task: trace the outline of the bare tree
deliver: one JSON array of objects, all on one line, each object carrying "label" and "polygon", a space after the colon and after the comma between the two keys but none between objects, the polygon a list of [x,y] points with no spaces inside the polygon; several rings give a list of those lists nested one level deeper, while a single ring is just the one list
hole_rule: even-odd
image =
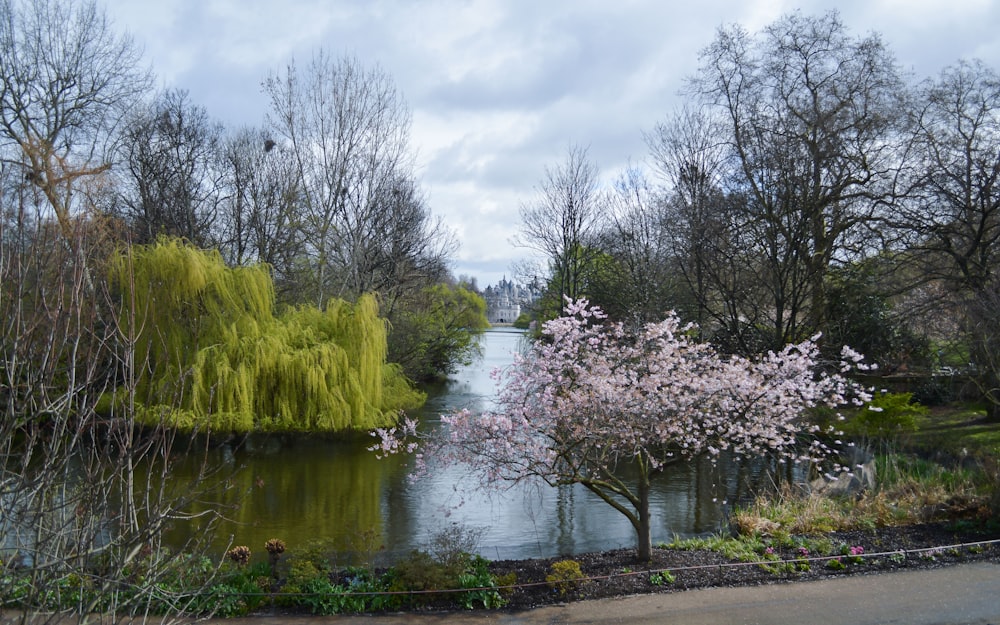
[{"label": "bare tree", "polygon": [[[113,252],[118,234],[89,201],[90,192],[107,183],[110,166],[108,145],[125,114],[149,87],[150,75],[139,67],[139,53],[129,38],[117,35],[95,3],[52,0],[0,0],[0,405],[0,601],[4,608],[24,608],[14,616],[26,622],[57,622],[73,616],[83,622],[97,614],[146,617],[150,610],[174,615],[190,607],[191,594],[173,595],[162,582],[195,572],[184,563],[200,561],[194,544],[187,557],[167,552],[160,541],[165,525],[185,515],[186,504],[202,487],[172,491],[170,471],[174,436],[156,428],[140,429],[131,417],[130,372],[143,365],[132,361],[132,339],[141,320],[119,318],[100,277],[102,263]],[[194,583],[211,579],[210,565]]]},{"label": "bare tree", "polygon": [[160,235],[181,237],[203,247],[214,241],[213,227],[217,218],[220,201],[221,174],[218,162],[222,136],[222,125],[211,121],[205,109],[192,103],[184,90],[167,90],[147,106],[137,110],[127,122],[121,140],[121,149],[124,172],[122,183],[122,215],[131,225],[136,243],[151,243]]},{"label": "bare tree", "polygon": [[1000,77],[995,70],[977,61],[964,61],[944,70],[938,78],[920,84],[912,119],[912,140],[907,158],[905,198],[897,207],[897,224],[911,233],[911,255],[921,260],[922,277],[942,284],[952,299],[953,310],[966,313],[962,327],[984,396],[990,401],[993,416],[1000,418],[1000,375],[995,354],[997,329],[1000,325],[995,305],[1000,279],[1000,93]]},{"label": "bare tree", "polygon": [[277,292],[280,300],[294,301],[301,276],[300,261],[304,255],[303,236],[299,226],[302,203],[295,160],[287,147],[276,144],[267,130],[244,128],[226,138],[221,158],[224,192],[217,230],[223,255],[232,266],[266,262],[271,268]]},{"label": "bare tree", "polygon": [[579,146],[569,146],[564,162],[554,168],[546,168],[544,178],[537,190],[535,199],[520,206],[520,232],[513,239],[514,244],[540,252],[550,264],[558,310],[564,296],[575,300],[583,295],[585,277],[596,252],[596,237],[601,220],[600,197],[598,190],[598,169],[590,160],[587,149]]},{"label": "bare tree", "polygon": [[399,298],[409,294],[413,294],[433,284],[450,280],[447,261],[457,244],[451,231],[447,229],[441,220],[433,218],[414,180],[400,177],[381,197],[375,198],[376,209],[373,213],[370,234],[365,241],[365,248],[360,256],[362,282],[358,288],[380,293],[383,312],[391,321]]},{"label": "bare tree", "polygon": [[150,75],[140,68],[138,50],[130,38],[115,33],[104,14],[93,1],[71,2],[60,0],[0,0],[0,158],[21,168],[23,178],[35,185],[43,192],[67,241],[73,238],[74,185],[79,179],[106,172],[110,166],[105,145],[129,107],[137,103],[151,83]]},{"label": "bare tree", "polygon": [[[633,166],[622,173],[605,199],[607,223],[600,236],[600,247],[613,261],[613,267],[597,272],[591,283],[590,299],[594,304],[599,305],[613,318],[630,320],[636,327],[663,316],[667,310],[678,308],[673,260],[668,242],[668,225],[662,214],[661,200],[641,171]],[[601,284],[605,277],[611,278],[611,283]],[[600,292],[594,292],[595,285]]]},{"label": "bare tree", "polygon": [[690,306],[678,306],[688,317],[696,321],[702,332],[714,332],[729,337],[723,344],[732,349],[734,339],[739,345],[739,351],[748,351],[752,348],[742,339],[747,319],[754,319],[760,292],[748,287],[757,281],[750,275],[756,265],[739,241],[744,230],[740,225],[740,214],[725,189],[732,176],[725,125],[704,109],[684,108],[645,136],[654,165],[664,185],[660,205],[668,234],[665,241],[692,302]]},{"label": "bare tree", "polygon": [[700,70],[689,86],[705,105],[716,107],[727,121],[729,146],[737,164],[750,224],[759,226],[757,237],[766,272],[759,277],[770,285],[770,316],[774,344],[796,340],[822,327],[825,308],[825,283],[828,267],[851,256],[889,190],[889,182],[898,164],[893,135],[904,92],[895,61],[878,36],[851,37],[834,11],[817,18],[790,13],[754,36],[737,26],[720,29],[713,43],[702,53]]},{"label": "bare tree", "polygon": [[277,136],[288,144],[289,154],[296,166],[302,207],[300,225],[304,244],[314,274],[312,291],[317,304],[324,307],[329,296],[355,297],[375,287],[371,267],[366,266],[366,255],[380,234],[377,225],[385,209],[393,203],[400,179],[409,179],[411,167],[409,145],[410,112],[389,76],[377,67],[369,69],[353,58],[331,59],[320,50],[303,73],[292,63],[283,73],[270,75],[264,82],[264,90],[271,100],[270,122]]}]

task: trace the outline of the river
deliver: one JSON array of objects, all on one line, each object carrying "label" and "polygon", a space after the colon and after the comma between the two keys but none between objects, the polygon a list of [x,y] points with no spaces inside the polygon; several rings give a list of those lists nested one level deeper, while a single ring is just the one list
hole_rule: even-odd
[{"label": "river", "polygon": [[[310,542],[323,541],[342,553],[369,554],[380,548],[390,556],[426,547],[445,529],[468,536],[478,535],[477,551],[489,559],[514,559],[555,556],[634,546],[635,533],[625,517],[581,487],[553,488],[539,484],[522,486],[501,496],[487,496],[473,488],[467,473],[475,467],[434,466],[427,476],[415,481],[409,479],[409,458],[379,459],[366,448],[375,440],[333,441],[320,437],[272,436],[251,439],[213,451],[210,461],[237,471],[216,496],[233,507],[211,541],[220,550],[241,543],[262,554],[265,540],[280,537],[291,550]],[[698,464],[675,466],[654,482],[651,504],[654,542],[718,531],[723,523],[725,502],[747,495],[762,473],[742,465],[716,469]],[[485,333],[482,358],[461,369],[439,388],[432,389],[420,415],[425,428],[440,427],[439,414],[462,407],[478,412],[490,406],[496,390],[490,371],[508,365],[525,340],[522,332],[508,328],[495,328]],[[174,524],[167,538],[178,545],[200,529],[199,520]],[[178,479],[183,482],[194,461],[178,465]]]}]

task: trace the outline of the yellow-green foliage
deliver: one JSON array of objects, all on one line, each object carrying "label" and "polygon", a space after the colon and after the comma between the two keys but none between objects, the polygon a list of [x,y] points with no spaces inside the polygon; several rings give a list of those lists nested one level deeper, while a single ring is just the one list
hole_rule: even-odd
[{"label": "yellow-green foliage", "polygon": [[[248,431],[330,431],[371,429],[394,423],[398,409],[419,405],[423,398],[386,359],[386,326],[373,295],[362,296],[356,304],[333,299],[325,310],[303,305],[276,318],[273,312],[274,288],[266,266],[228,268],[218,253],[199,250],[176,239],[163,238],[154,245],[130,248],[119,253],[111,262],[111,278],[121,291],[125,316],[134,311],[139,402],[147,405],[146,415],[166,414],[166,423],[178,427],[210,427],[217,430]],[[166,412],[149,408],[170,405]]]},{"label": "yellow-green foliage", "polygon": [[559,590],[560,594],[564,595],[577,586],[585,577],[578,562],[574,560],[561,560],[554,562],[551,566],[551,573],[546,576],[546,580],[550,587]]}]

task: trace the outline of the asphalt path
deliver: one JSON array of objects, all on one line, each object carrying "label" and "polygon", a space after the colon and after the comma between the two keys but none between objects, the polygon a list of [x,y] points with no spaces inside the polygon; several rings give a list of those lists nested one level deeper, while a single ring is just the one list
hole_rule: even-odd
[{"label": "asphalt path", "polygon": [[826,578],[818,581],[782,583],[752,587],[717,588],[568,603],[518,612],[454,612],[443,614],[402,614],[371,616],[293,617],[267,616],[217,621],[215,625],[483,625],[638,624],[731,625],[877,625],[894,624],[917,625],[1000,625],[1000,562],[977,562],[930,569]]}]

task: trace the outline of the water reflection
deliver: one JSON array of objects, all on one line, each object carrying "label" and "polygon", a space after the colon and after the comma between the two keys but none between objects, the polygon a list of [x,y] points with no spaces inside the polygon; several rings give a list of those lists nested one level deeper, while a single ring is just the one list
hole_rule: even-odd
[{"label": "water reflection", "polygon": [[[582,487],[551,488],[541,484],[528,484],[500,496],[488,496],[474,489],[473,467],[433,467],[428,476],[412,484],[408,478],[408,458],[377,459],[366,447],[372,440],[345,442],[312,437],[250,438],[243,444],[216,451],[218,461],[244,467],[219,495],[220,500],[238,506],[215,540],[220,549],[233,541],[261,552],[265,540],[278,536],[292,549],[310,539],[326,539],[345,551],[363,551],[359,536],[374,530],[390,553],[426,547],[433,535],[451,524],[484,529],[480,552],[491,559],[541,557],[634,546],[635,533],[626,518]],[[743,496],[768,478],[760,463],[733,463],[718,471],[707,464],[678,464],[654,481],[651,504],[654,542],[719,530],[726,502]],[[489,372],[510,363],[513,353],[523,348],[523,334],[509,329],[495,329],[485,335],[483,359],[459,371],[451,380],[432,391],[421,416],[425,428],[437,428],[440,414],[460,407],[479,411],[491,406],[496,389]],[[176,541],[199,529],[196,523],[175,526],[172,535]]]}]

